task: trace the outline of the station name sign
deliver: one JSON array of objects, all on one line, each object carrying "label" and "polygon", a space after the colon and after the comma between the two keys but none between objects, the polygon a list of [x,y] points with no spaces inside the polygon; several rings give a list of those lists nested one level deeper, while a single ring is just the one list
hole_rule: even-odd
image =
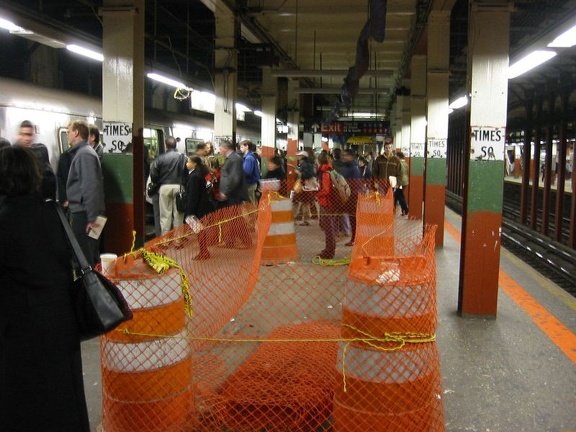
[{"label": "station name sign", "polygon": [[323,123],[321,127],[321,133],[324,135],[341,135],[353,133],[366,135],[375,134],[383,135],[388,133],[389,127],[389,121],[376,121],[374,122],[339,122]]},{"label": "station name sign", "polygon": [[118,122],[103,122],[102,139],[105,145],[105,153],[123,153],[130,142],[132,142],[132,123]]},{"label": "station name sign", "polygon": [[489,160],[498,161],[504,161],[505,137],[505,127],[471,126],[471,142],[470,157],[472,160],[485,161]]}]

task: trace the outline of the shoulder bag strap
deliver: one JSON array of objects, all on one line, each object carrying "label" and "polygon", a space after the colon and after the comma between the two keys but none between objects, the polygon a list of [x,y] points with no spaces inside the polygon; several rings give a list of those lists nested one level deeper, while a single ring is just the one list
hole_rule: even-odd
[{"label": "shoulder bag strap", "polygon": [[54,201],[54,204],[68,238],[69,242],[72,247],[77,260],[80,266],[82,274],[86,273],[92,270],[91,266],[89,265],[81,248],[73,232],[59,203]]}]

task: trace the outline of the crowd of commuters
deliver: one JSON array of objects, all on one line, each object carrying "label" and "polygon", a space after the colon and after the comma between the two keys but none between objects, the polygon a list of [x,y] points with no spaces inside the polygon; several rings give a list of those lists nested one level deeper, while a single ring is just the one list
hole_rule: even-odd
[{"label": "crowd of commuters", "polygon": [[[352,149],[335,148],[330,152],[323,150],[316,156],[310,149],[296,152],[297,163],[294,167],[297,179],[293,192],[294,211],[296,220],[300,220],[302,226],[311,226],[311,219],[318,218],[320,227],[325,233],[325,248],[316,255],[324,259],[332,259],[335,254],[336,238],[340,236],[351,237],[345,246],[353,246],[355,242],[356,226],[356,209],[359,195],[372,189],[384,193],[390,188],[394,190],[395,205],[400,205],[402,217],[408,215],[408,207],[402,190],[408,185],[408,166],[401,152],[395,153],[390,143],[385,143],[382,154],[374,158],[372,153],[360,156]],[[350,196],[345,203],[336,202],[329,172],[334,170],[343,176],[349,184]],[[315,215],[312,215],[312,209],[316,209]]]},{"label": "crowd of commuters", "polygon": [[[280,184],[279,194],[288,196],[287,177],[288,165],[296,175],[295,184],[290,194],[294,205],[295,220],[302,226],[312,226],[312,220],[317,218],[325,236],[325,248],[317,255],[325,260],[335,257],[336,237],[345,236],[350,237],[344,246],[353,246],[355,242],[356,226],[356,209],[359,195],[371,189],[385,192],[390,188],[394,190],[395,206],[399,204],[403,217],[409,213],[403,190],[408,184],[408,166],[401,152],[397,154],[389,143],[384,144],[383,153],[374,158],[372,152],[359,157],[353,149],[334,149],[330,152],[323,151],[316,155],[311,149],[299,150],[293,158],[288,158],[282,150],[275,150],[274,155],[265,158],[253,142],[246,140],[236,145],[230,141],[221,141],[217,158],[210,143],[197,145],[194,159],[188,158],[186,188],[189,206],[181,217],[192,215],[200,218],[217,209],[228,208],[237,212],[228,216],[233,220],[223,235],[222,247],[243,249],[252,247],[247,222],[253,220],[240,212],[239,204],[251,203],[254,209],[259,200],[261,180],[276,179]],[[335,203],[330,174],[333,169],[346,179],[350,188],[350,196],[345,203]],[[210,254],[203,236],[199,236],[200,252],[194,259],[209,259]],[[201,201],[203,210],[199,210]]]}]

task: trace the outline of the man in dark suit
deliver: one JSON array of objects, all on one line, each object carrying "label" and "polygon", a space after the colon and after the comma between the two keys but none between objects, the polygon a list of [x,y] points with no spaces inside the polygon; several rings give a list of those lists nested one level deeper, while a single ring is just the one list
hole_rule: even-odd
[{"label": "man in dark suit", "polygon": [[57,180],[53,169],[49,160],[49,153],[47,147],[43,144],[34,142],[36,135],[35,128],[32,122],[25,120],[19,126],[18,140],[15,145],[31,149],[40,162],[42,175],[41,194],[46,199],[56,199],[57,185]]},{"label": "man in dark suit", "polygon": [[236,151],[235,145],[229,141],[224,141],[220,143],[220,153],[224,155],[226,159],[221,171],[220,188],[219,200],[221,201],[223,207],[242,204],[245,201],[249,200],[248,192],[243,167],[243,158]]},{"label": "man in dark suit", "polygon": [[221,172],[219,195],[220,208],[230,207],[230,214],[226,216],[232,221],[224,226],[224,247],[233,248],[236,238],[240,238],[242,245],[240,248],[249,248],[252,244],[246,221],[242,213],[240,205],[244,202],[249,200],[248,191],[244,173],[242,156],[237,153],[235,145],[231,142],[226,140],[220,143],[220,153],[226,157],[226,161],[222,167]]}]

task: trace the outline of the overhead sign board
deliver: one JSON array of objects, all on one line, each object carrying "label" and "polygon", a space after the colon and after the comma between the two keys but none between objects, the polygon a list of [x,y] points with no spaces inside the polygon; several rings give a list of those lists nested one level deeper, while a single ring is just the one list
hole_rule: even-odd
[{"label": "overhead sign board", "polygon": [[359,122],[353,121],[351,122],[341,122],[323,123],[321,127],[321,131],[323,135],[332,135],[353,134],[369,135],[378,134],[382,135],[387,133],[389,128],[389,121],[377,121],[369,122],[361,121]]}]

